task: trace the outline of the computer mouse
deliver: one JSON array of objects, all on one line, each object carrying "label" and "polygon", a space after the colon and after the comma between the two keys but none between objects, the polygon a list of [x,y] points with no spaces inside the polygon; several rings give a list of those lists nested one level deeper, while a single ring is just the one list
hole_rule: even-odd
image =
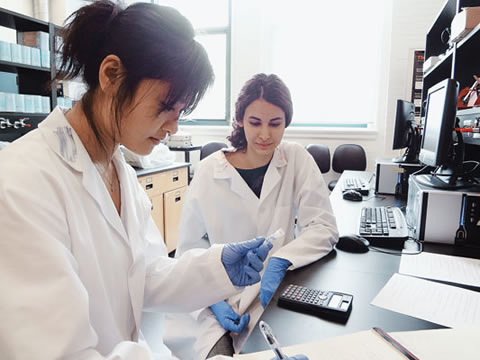
[{"label": "computer mouse", "polygon": [[363,198],[360,192],[357,191],[352,189],[348,189],[350,190],[345,190],[343,193],[343,199],[354,201],[362,201],[363,199]]},{"label": "computer mouse", "polygon": [[339,240],[336,245],[336,248],[347,252],[360,253],[369,252],[369,245],[370,245],[369,241],[359,235],[353,234],[346,235],[340,236]]}]

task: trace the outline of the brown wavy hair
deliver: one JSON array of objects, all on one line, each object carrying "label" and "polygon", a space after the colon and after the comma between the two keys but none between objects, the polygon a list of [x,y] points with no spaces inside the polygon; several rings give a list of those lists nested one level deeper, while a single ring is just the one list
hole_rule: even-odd
[{"label": "brown wavy hair", "polygon": [[245,84],[241,90],[235,105],[235,116],[233,126],[233,130],[231,134],[228,138],[233,147],[239,150],[247,148],[247,141],[245,135],[244,128],[239,125],[239,121],[243,121],[246,108],[253,102],[259,99],[263,99],[270,103],[279,107],[284,111],[286,123],[284,127],[288,127],[291,122],[293,114],[293,106],[290,92],[286,85],[277,75],[273,74],[268,75],[261,73],[254,76],[249,80]]}]

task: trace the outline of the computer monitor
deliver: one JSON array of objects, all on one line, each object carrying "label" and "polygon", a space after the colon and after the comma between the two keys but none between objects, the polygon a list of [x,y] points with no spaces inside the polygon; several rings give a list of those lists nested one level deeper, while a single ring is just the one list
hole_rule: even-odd
[{"label": "computer monitor", "polygon": [[392,159],[393,162],[398,163],[418,163],[418,157],[420,137],[417,128],[415,120],[415,107],[414,103],[402,100],[397,100],[395,122],[392,149],[395,150],[406,148],[408,148],[403,155],[397,158]]},{"label": "computer monitor", "polygon": [[420,162],[426,165],[436,167],[436,170],[429,175],[422,175],[416,178],[423,184],[434,188],[449,189],[453,189],[465,187],[471,185],[461,180],[463,173],[463,139],[460,135],[455,143],[453,135],[456,121],[456,113],[458,89],[458,83],[453,79],[446,79],[428,89],[423,137],[419,157]]}]

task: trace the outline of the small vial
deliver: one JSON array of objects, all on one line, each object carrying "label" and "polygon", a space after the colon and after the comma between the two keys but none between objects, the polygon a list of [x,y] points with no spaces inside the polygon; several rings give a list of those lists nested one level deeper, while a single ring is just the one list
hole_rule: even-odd
[{"label": "small vial", "polygon": [[266,241],[271,243],[275,240],[279,238],[280,238],[285,235],[284,230],[280,228],[272,234],[268,235],[265,239]]}]

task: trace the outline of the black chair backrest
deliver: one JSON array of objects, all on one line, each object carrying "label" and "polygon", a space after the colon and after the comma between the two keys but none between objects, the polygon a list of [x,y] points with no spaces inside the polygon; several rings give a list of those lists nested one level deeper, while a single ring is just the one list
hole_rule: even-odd
[{"label": "black chair backrest", "polygon": [[366,160],[366,154],[362,146],[355,144],[342,144],[336,148],[333,155],[332,164],[332,168],[336,173],[341,173],[345,170],[353,170],[362,171],[366,170],[367,161]]},{"label": "black chair backrest", "polygon": [[321,172],[322,173],[327,173],[330,169],[330,151],[327,145],[321,144],[310,144],[306,146],[306,150],[311,154],[315,161]]},{"label": "black chair backrest", "polygon": [[200,160],[201,160],[213,153],[223,148],[227,148],[229,146],[228,145],[222,142],[210,142],[203,145],[200,151]]}]

